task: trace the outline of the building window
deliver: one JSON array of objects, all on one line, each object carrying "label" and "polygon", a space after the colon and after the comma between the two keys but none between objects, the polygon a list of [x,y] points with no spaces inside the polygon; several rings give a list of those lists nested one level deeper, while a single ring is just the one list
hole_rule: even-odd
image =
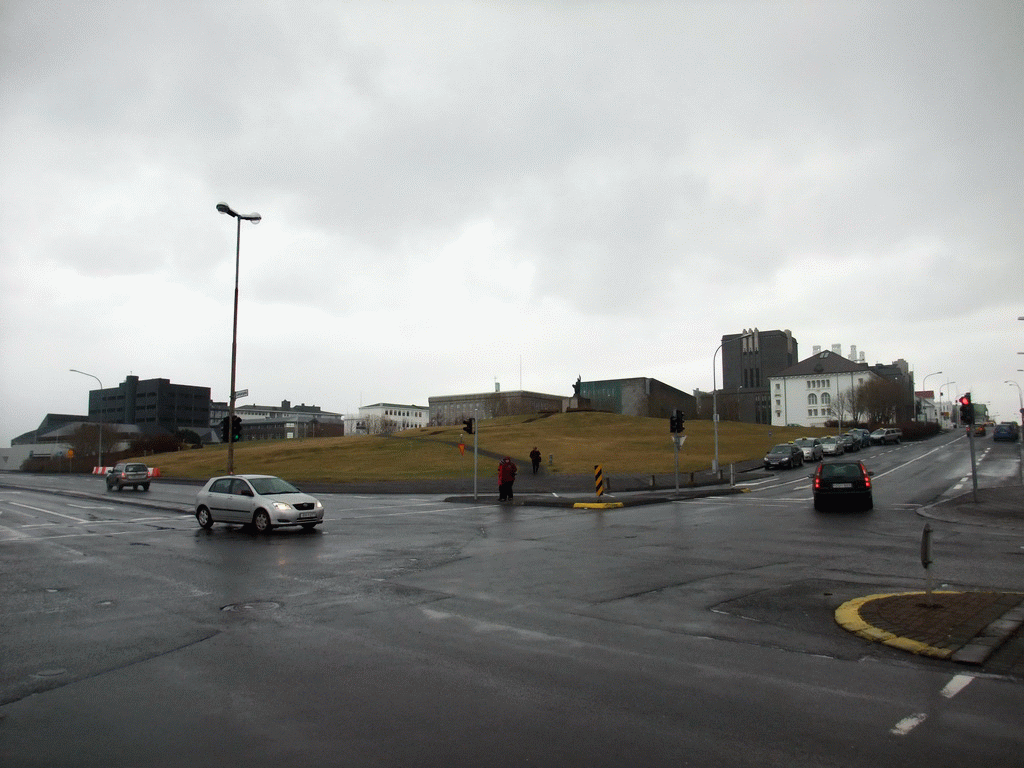
[{"label": "building window", "polygon": [[814,393],[810,393],[807,398],[808,405],[817,405],[818,399],[817,401],[817,397]]},{"label": "building window", "polygon": [[821,396],[821,405],[831,405],[831,400],[830,393],[824,392]]}]

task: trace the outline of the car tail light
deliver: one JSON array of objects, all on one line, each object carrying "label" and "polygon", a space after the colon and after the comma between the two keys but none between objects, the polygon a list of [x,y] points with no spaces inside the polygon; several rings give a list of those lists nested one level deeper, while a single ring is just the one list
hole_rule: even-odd
[{"label": "car tail light", "polygon": [[862,467],[863,478],[865,484],[865,488],[870,489],[871,487],[871,482],[869,474],[866,469]]}]

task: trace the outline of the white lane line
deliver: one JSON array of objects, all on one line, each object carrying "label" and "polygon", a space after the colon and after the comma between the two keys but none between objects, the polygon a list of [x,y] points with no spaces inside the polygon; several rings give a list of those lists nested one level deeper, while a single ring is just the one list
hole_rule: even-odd
[{"label": "white lane line", "polygon": [[945,697],[951,699],[961,691],[975,679],[973,676],[965,674],[958,674],[942,689],[941,694]]},{"label": "white lane line", "polygon": [[[906,736],[929,717],[926,713],[917,713],[900,720],[889,732],[898,736]],[[952,699],[975,679],[972,675],[964,674],[957,674],[943,688],[940,693],[945,698]]]},{"label": "white lane line", "polygon": [[891,729],[890,733],[900,736],[904,736],[908,734],[915,728],[923,722],[928,716],[924,713],[920,713],[904,718],[900,721]]},{"label": "white lane line", "polygon": [[89,522],[87,520],[57,512],[21,503],[22,502],[9,502],[14,506],[22,507],[46,514],[51,514],[81,523]]}]

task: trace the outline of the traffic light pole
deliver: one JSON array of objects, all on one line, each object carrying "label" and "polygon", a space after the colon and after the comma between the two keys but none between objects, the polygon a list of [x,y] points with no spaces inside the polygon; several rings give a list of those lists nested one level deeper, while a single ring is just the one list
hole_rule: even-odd
[{"label": "traffic light pole", "polygon": [[967,426],[968,432],[972,469],[973,499],[976,504],[978,501],[978,490],[977,469],[975,445],[974,434],[974,426],[971,424]]},{"label": "traffic light pole", "polygon": [[474,446],[474,501],[476,501],[478,497],[478,442],[479,422],[475,414],[473,422]]}]

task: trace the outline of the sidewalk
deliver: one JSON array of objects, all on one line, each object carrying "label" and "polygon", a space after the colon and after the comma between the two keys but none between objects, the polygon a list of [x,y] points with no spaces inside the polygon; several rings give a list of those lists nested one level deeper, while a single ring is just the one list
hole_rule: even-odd
[{"label": "sidewalk", "polygon": [[[865,639],[917,654],[985,668],[989,672],[1024,678],[1024,592],[943,592],[933,592],[929,600],[925,592],[871,595],[844,603],[835,612],[836,621],[845,629]],[[1021,529],[1024,525],[1024,487],[1019,485],[979,489],[976,503],[973,491],[922,510],[921,515],[932,519],[969,524],[985,523]]]}]

